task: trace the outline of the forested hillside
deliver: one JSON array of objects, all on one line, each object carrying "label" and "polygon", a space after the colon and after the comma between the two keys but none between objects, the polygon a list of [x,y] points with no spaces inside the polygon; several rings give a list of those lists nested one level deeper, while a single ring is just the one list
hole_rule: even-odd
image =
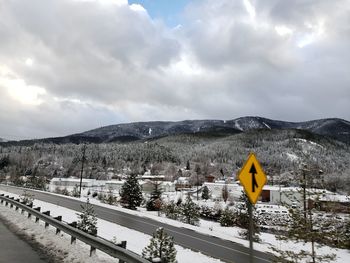
[{"label": "forested hillside", "polygon": [[[154,139],[125,143],[118,143],[86,144],[84,177],[91,178],[105,179],[111,177],[117,178],[119,174],[143,173],[149,168],[153,174],[164,174],[168,179],[173,180],[180,176],[188,176],[195,182],[198,173],[199,180],[204,180],[205,176],[212,175],[218,177],[235,175],[251,151],[255,152],[270,179],[270,183],[276,183],[280,181],[287,185],[297,185],[301,165],[305,163],[310,171],[309,179],[314,179],[316,186],[326,185],[331,190],[350,192],[350,148],[347,144],[302,130],[267,130],[253,130],[231,136],[224,133],[209,132],[175,135]],[[79,176],[81,167],[82,153],[83,144],[65,144],[37,143],[32,146],[12,146],[0,147],[0,177],[10,176],[12,181],[18,181],[19,176],[28,175],[33,175],[39,178]],[[323,174],[319,175],[321,169]]]}]

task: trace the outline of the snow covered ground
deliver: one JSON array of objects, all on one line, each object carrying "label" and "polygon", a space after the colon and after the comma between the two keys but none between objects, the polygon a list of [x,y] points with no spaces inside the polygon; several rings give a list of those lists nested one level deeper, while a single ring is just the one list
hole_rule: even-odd
[{"label": "snow covered ground", "polygon": [[[57,238],[54,228],[45,229],[42,221],[39,226],[33,220],[27,220],[25,216],[7,207],[0,206],[0,211],[1,215],[21,228],[26,234],[30,236],[34,235],[37,242],[42,244],[60,257],[64,257],[63,262],[115,262],[115,260],[99,250],[94,257],[89,258],[89,247],[81,242],[77,242],[77,244],[73,246],[70,245],[70,237],[64,233],[60,234],[61,238]],[[98,226],[98,235],[110,241],[115,237],[118,242],[126,239],[128,249],[140,255],[143,248],[149,244],[151,236],[104,220],[98,219],[97,228]],[[177,259],[179,263],[219,263],[221,261],[183,247],[176,245],[177,255]],[[62,216],[62,220],[68,222],[77,221],[77,212],[57,205],[35,200],[34,207],[40,206],[42,211],[51,210],[51,216]],[[9,193],[0,191],[2,193],[17,197],[16,195]]]},{"label": "snow covered ground", "polygon": [[[125,212],[131,214],[149,218],[174,226],[183,227],[205,234],[211,235],[238,243],[248,247],[250,243],[240,237],[239,232],[243,229],[236,227],[222,227],[219,223],[205,220],[200,220],[200,226],[194,226],[160,216],[155,212],[149,212],[142,208],[137,211],[130,210],[115,206],[102,203],[98,200],[91,198],[90,202],[94,204]],[[110,240],[116,235],[118,241],[127,240],[128,243],[127,248],[139,254],[142,250],[149,242],[150,236],[103,220],[98,220],[98,235]],[[277,247],[283,249],[296,251],[307,250],[312,247],[310,243],[294,242],[284,242],[276,240],[275,234],[261,233],[260,237],[262,241],[261,243],[254,243],[254,249],[265,252],[272,252],[271,246]],[[176,246],[178,253],[177,259],[179,263],[186,262],[220,262],[220,261],[178,246]],[[58,206],[59,204],[55,205],[35,200],[34,205],[40,206],[44,209],[51,210],[54,216],[59,215],[63,215],[63,220],[69,222],[77,220],[75,211]],[[341,263],[345,263],[349,262],[350,254],[348,250],[342,249],[334,249],[327,246],[322,246],[317,249],[317,253],[325,254],[334,253],[337,257],[334,262]],[[86,201],[86,197],[81,197],[80,201]],[[78,198],[68,197],[76,200]]]}]

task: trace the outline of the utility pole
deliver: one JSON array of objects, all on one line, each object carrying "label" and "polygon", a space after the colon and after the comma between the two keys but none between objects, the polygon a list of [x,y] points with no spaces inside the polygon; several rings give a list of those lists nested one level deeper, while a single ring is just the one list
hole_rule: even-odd
[{"label": "utility pole", "polygon": [[307,208],[306,203],[306,173],[305,169],[302,169],[303,177],[303,185],[302,183],[303,191],[303,205],[304,219],[306,223],[307,212],[306,211],[306,206]]},{"label": "utility pole", "polygon": [[198,193],[198,187],[199,181],[198,176],[198,172],[196,172],[197,182],[196,184],[197,188],[197,192],[196,190],[197,194],[197,202],[199,200]]},{"label": "utility pole", "polygon": [[[304,217],[304,223],[308,225],[309,225],[309,230],[311,233],[311,246],[312,252],[311,250],[312,263],[315,263],[315,244],[313,229],[313,225],[312,212],[309,207],[309,206],[306,205],[306,172],[310,172],[314,169],[307,169],[307,165],[305,163],[303,169],[302,167],[303,183],[302,185],[303,189],[303,193]],[[309,222],[307,222],[307,213],[309,216]]]},{"label": "utility pole", "polygon": [[252,206],[253,206],[250,201],[246,202],[248,203],[249,223],[249,246],[250,250],[249,257],[249,263],[253,263],[253,259],[254,257],[253,252],[254,254],[253,245],[253,235],[254,237],[253,228],[253,223]]},{"label": "utility pole", "polygon": [[81,169],[80,178],[80,182],[79,197],[81,197],[82,181],[83,172],[84,168],[85,155],[86,151],[86,147],[87,147],[85,143],[82,148],[82,158],[81,163],[82,161]]}]

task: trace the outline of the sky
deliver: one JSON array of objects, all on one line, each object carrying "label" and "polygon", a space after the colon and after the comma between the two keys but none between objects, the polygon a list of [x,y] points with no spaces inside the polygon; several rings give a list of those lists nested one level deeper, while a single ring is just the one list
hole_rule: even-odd
[{"label": "sky", "polygon": [[137,121],[203,119],[221,119],[226,120],[244,116],[257,116],[290,121],[302,121],[336,116],[350,121],[350,0],[265,0],[178,0],[49,0],[0,0],[0,137],[8,139],[27,139],[68,135],[107,125]]}]

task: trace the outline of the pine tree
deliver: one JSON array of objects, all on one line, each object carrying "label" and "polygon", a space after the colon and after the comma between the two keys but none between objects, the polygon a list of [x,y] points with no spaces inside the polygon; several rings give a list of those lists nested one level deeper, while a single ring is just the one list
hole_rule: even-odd
[{"label": "pine tree", "polygon": [[162,211],[166,216],[166,217],[171,219],[178,220],[178,219],[180,215],[180,211],[181,213],[179,206],[172,201],[171,202],[167,204],[162,207]]},{"label": "pine tree", "polygon": [[332,262],[335,258],[335,254],[321,254],[316,252],[316,242],[321,242],[325,244],[333,245],[337,243],[339,236],[334,228],[330,227],[335,225],[333,218],[326,220],[320,219],[316,224],[314,216],[315,209],[308,205],[307,196],[311,197],[316,207],[319,196],[319,191],[311,191],[307,187],[307,183],[310,185],[307,180],[306,175],[307,170],[306,165],[301,169],[303,177],[301,183],[301,188],[299,192],[303,198],[304,204],[305,204],[303,208],[295,207],[293,209],[291,205],[283,204],[289,208],[289,213],[290,221],[283,235],[276,236],[276,239],[283,241],[295,241],[304,242],[305,246],[310,245],[308,250],[297,251],[287,250],[283,251],[275,247],[270,248],[279,255],[276,256],[276,262],[296,262],[305,261],[314,263],[319,262]]},{"label": "pine tree", "polygon": [[153,182],[153,184],[154,188],[152,192],[149,200],[147,201],[146,208],[149,211],[159,211],[161,207],[161,202],[162,204],[161,197],[162,193],[161,188],[161,183],[159,182]]},{"label": "pine tree", "polygon": [[209,190],[207,186],[204,186],[202,192],[202,199],[207,200],[208,200],[210,196],[209,195]]},{"label": "pine tree", "polygon": [[[243,191],[240,197],[240,200],[242,203],[238,205],[238,210],[236,216],[236,224],[240,227],[244,228],[244,230],[240,232],[240,235],[246,239],[249,239],[249,220],[248,205],[250,205],[250,201],[249,200],[244,192]],[[255,242],[259,242],[260,240],[259,236],[258,236],[260,232],[260,228],[258,224],[258,218],[256,215],[254,206],[252,206],[253,234],[254,232],[253,239]]]},{"label": "pine tree", "polygon": [[164,230],[163,228],[158,228],[151,239],[149,245],[143,249],[142,253],[142,257],[143,257],[152,262],[156,259],[160,260],[160,262],[172,263],[176,263],[177,262],[176,257],[176,252],[177,254],[174,244],[173,237],[168,236],[168,235]]},{"label": "pine tree", "polygon": [[194,203],[189,194],[186,199],[185,203],[184,203],[180,205],[181,213],[181,221],[192,225],[198,225],[199,223],[200,209],[198,205]]},{"label": "pine tree", "polygon": [[126,182],[123,185],[120,193],[121,199],[121,204],[125,207],[129,209],[136,210],[136,207],[140,206],[143,200],[141,188],[136,177],[136,175],[130,175]]},{"label": "pine tree", "polygon": [[89,199],[87,199],[87,201],[85,205],[81,205],[82,211],[82,213],[78,214],[77,212],[78,218],[77,228],[89,234],[97,236],[97,220],[96,215],[94,211],[93,205],[90,204]]},{"label": "pine tree", "polygon": [[109,188],[108,191],[108,193],[105,199],[104,199],[106,203],[112,205],[116,203],[116,197],[114,196],[112,188]]},{"label": "pine tree", "polygon": [[227,227],[234,226],[235,222],[235,213],[227,207],[226,207],[224,211],[222,211],[219,221],[221,226],[225,226]]},{"label": "pine tree", "polygon": [[72,192],[72,196],[75,197],[79,197],[80,195],[78,187],[78,185],[75,185]]}]

